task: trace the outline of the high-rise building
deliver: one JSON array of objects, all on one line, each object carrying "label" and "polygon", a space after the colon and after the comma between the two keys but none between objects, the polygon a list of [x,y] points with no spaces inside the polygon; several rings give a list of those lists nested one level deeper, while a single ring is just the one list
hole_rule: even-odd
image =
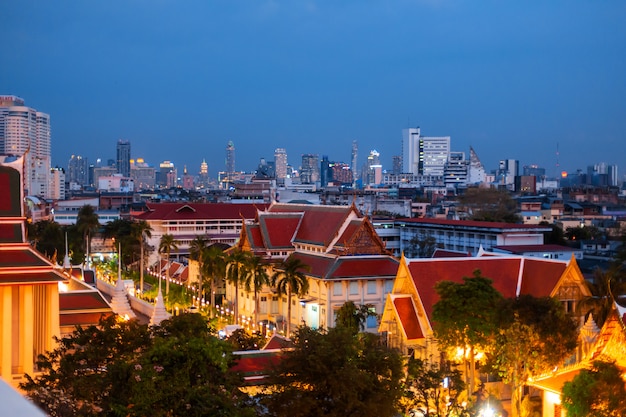
[{"label": "high-rise building", "polygon": [[320,180],[320,173],[319,156],[316,154],[302,154],[302,165],[300,169],[300,178],[302,184],[314,184]]},{"label": "high-rise building", "polygon": [[235,148],[234,143],[233,141],[229,141],[226,148],[226,161],[225,159],[226,171],[228,173],[234,173],[235,171]]},{"label": "high-rise building", "polygon": [[89,184],[89,167],[87,159],[79,155],[72,155],[68,163],[68,168],[66,178],[70,185],[70,189],[77,190]]},{"label": "high-rise building", "polygon": [[49,197],[48,190],[51,172],[51,149],[50,116],[45,113],[39,112],[32,108],[25,106],[25,101],[17,96],[0,96],[0,151],[6,155],[25,156],[25,194]]},{"label": "high-rise building", "polygon": [[177,183],[177,171],[174,165],[171,161],[163,161],[159,166],[158,176],[157,181],[158,185],[163,188],[169,188],[176,187]]},{"label": "high-rise building", "polygon": [[394,175],[398,175],[402,173],[402,156],[400,155],[396,155],[392,156],[392,172]]},{"label": "high-rise building", "polygon": [[499,167],[496,174],[497,174],[498,182],[499,184],[504,185],[509,189],[514,190],[515,184],[515,179],[519,174],[519,161],[512,159],[505,160],[499,160]]},{"label": "high-rise building", "polygon": [[275,169],[276,179],[283,179],[287,177],[287,151],[283,148],[277,148],[274,153]]},{"label": "high-rise building", "polygon": [[542,168],[537,165],[529,165],[523,167],[523,175],[526,176],[534,176],[540,179],[544,179],[546,175],[546,171],[545,168]]},{"label": "high-rise building", "polygon": [[117,157],[116,161],[117,173],[121,173],[123,177],[130,177],[130,170],[131,150],[131,146],[129,141],[120,139],[117,144]]},{"label": "high-rise building", "polygon": [[130,176],[133,180],[135,190],[154,190],[156,183],[156,169],[150,166],[145,162],[143,158],[138,158],[135,160],[131,160],[131,176]]},{"label": "high-rise building", "polygon": [[447,188],[459,188],[466,187],[468,181],[469,161],[465,160],[465,152],[450,152],[449,157],[444,170],[444,182]]},{"label": "high-rise building", "polygon": [[51,168],[50,183],[48,188],[49,190],[49,198],[56,200],[64,200],[66,194],[65,190],[65,186],[66,178],[64,168],[57,167]]},{"label": "high-rise building", "polygon": [[382,183],[382,166],[380,162],[380,155],[378,151],[372,150],[368,156],[367,160],[366,169],[362,178],[364,184],[375,185]]},{"label": "high-rise building", "polygon": [[357,181],[358,179],[358,167],[357,163],[358,151],[358,145],[357,140],[353,140],[352,142],[351,161],[351,167],[352,171],[353,181]]},{"label": "high-rise building", "polygon": [[450,136],[432,137],[421,136],[420,127],[404,129],[402,138],[403,148],[402,158],[403,164],[403,171],[406,173],[412,173],[416,175],[443,176],[445,165],[448,159],[450,151]]},{"label": "high-rise building", "polygon": [[320,166],[320,183],[321,187],[326,187],[328,184],[333,179],[332,174],[331,164],[326,155],[323,155]]},{"label": "high-rise building", "polygon": [[207,187],[209,183],[208,166],[208,165],[204,158],[200,166],[200,171],[198,175],[198,186],[203,187]]}]

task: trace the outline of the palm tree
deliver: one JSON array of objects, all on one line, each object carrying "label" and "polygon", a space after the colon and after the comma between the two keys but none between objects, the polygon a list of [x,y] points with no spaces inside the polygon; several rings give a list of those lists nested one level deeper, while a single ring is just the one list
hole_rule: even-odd
[{"label": "palm tree", "polygon": [[170,255],[172,250],[178,250],[177,240],[176,242],[173,235],[169,234],[165,234],[160,238],[159,249],[159,253],[166,254],[167,265],[166,274],[166,297],[169,292],[169,279],[170,281],[169,272],[169,265]]},{"label": "palm tree", "polygon": [[271,278],[271,284],[276,288],[278,295],[287,295],[288,300],[287,313],[287,322],[286,337],[290,338],[291,316],[291,300],[293,293],[302,296],[308,292],[309,286],[308,278],[302,271],[311,269],[298,258],[291,257],[283,261],[277,268]]},{"label": "palm tree", "polygon": [[249,262],[249,272],[244,283],[246,291],[250,291],[252,287],[254,292],[255,308],[254,313],[255,325],[258,325],[259,301],[258,293],[263,287],[270,284],[270,279],[267,270],[267,266],[263,263],[260,257],[252,255]]},{"label": "palm tree", "polygon": [[235,324],[238,324],[239,320],[238,313],[238,305],[239,289],[240,285],[246,281],[246,277],[249,273],[249,263],[250,257],[249,252],[245,252],[239,249],[236,249],[227,256],[226,280],[235,287],[234,312],[235,320]]},{"label": "palm tree", "polygon": [[204,253],[203,265],[204,269],[204,278],[210,281],[211,293],[211,303],[212,311],[216,308],[215,303],[215,287],[218,280],[222,280],[225,279],[227,262],[226,257],[223,251],[219,246],[214,244],[208,247],[208,248]]},{"label": "palm tree", "polygon": [[97,214],[94,207],[90,205],[84,205],[79,211],[77,215],[77,219],[76,223],[78,231],[83,235],[83,240],[85,247],[87,267],[89,265],[89,258],[91,239],[92,235],[97,231],[100,226]]},{"label": "palm tree", "polygon": [[621,281],[619,272],[616,268],[612,268],[605,271],[597,267],[594,271],[594,283],[588,283],[592,295],[584,298],[577,305],[578,311],[583,311],[586,313],[592,313],[595,321],[598,327],[602,327],[614,305],[616,297],[626,292],[626,283]]},{"label": "palm tree", "polygon": [[197,261],[198,263],[199,278],[198,281],[198,307],[201,307],[201,299],[203,299],[203,275],[204,269],[203,262],[205,258],[205,252],[207,249],[207,243],[206,239],[201,236],[196,236],[192,241],[190,247],[190,255],[191,259]]},{"label": "palm tree", "polygon": [[145,220],[141,220],[138,222],[134,222],[132,228],[132,232],[135,238],[138,238],[140,246],[140,294],[143,294],[144,288],[144,251],[145,241],[146,237],[151,239],[152,235],[151,234],[152,228]]}]

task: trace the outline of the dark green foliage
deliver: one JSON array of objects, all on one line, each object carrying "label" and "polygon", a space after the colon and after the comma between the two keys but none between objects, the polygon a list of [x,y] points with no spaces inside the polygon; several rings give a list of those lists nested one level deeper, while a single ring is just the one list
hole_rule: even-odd
[{"label": "dark green foliage", "polygon": [[52,260],[55,256],[58,262],[62,261],[65,251],[65,238],[63,228],[56,222],[48,220],[44,220],[32,224],[27,222],[28,230],[28,237],[29,241],[34,242],[34,247],[48,258]]},{"label": "dark green foliage", "polygon": [[372,305],[370,304],[356,306],[353,301],[346,301],[337,312],[335,326],[347,328],[355,334],[360,331],[364,331],[368,316],[369,317],[373,317],[377,316],[376,313],[372,312]]},{"label": "dark green foliage", "polygon": [[571,381],[564,384],[562,391],[562,404],[569,417],[621,417],[626,415],[626,384],[622,378],[621,371],[614,362],[595,361],[590,369],[584,369]]},{"label": "dark green foliage", "polygon": [[102,321],[99,327],[94,326],[84,329],[78,329],[70,336],[61,340],[58,348],[39,359],[38,365],[44,373],[33,379],[29,375],[21,387],[30,398],[52,416],[207,416],[243,416],[254,415],[246,404],[247,398],[238,388],[241,382],[237,375],[227,372],[233,361],[230,346],[215,337],[203,318],[197,314],[184,314],[163,322],[161,326],[149,328],[134,321],[118,322],[113,318]]},{"label": "dark green foliage", "polygon": [[461,396],[466,387],[460,370],[452,370],[445,366],[440,367],[437,363],[430,363],[419,359],[409,358],[404,396],[404,411],[408,413],[418,409],[424,417],[449,416],[466,416],[465,411],[462,405]]},{"label": "dark green foliage", "polygon": [[377,336],[372,334],[360,334],[355,336],[349,329],[338,327],[327,331],[317,330],[305,326],[298,329],[294,338],[295,350],[284,352],[283,359],[279,364],[273,377],[274,387],[260,400],[267,409],[267,415],[279,417],[354,416],[377,416],[381,417],[397,415],[401,395],[402,361],[399,354],[381,345]]},{"label": "dark green foliage", "polygon": [[233,350],[237,351],[246,350],[258,350],[262,348],[265,343],[265,339],[262,335],[258,334],[252,334],[248,333],[245,329],[237,329],[228,337],[227,342],[232,346]]}]

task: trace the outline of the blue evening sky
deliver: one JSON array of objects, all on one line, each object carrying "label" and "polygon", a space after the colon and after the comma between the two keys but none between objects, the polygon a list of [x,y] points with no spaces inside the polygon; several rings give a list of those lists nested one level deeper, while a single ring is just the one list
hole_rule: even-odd
[{"label": "blue evening sky", "polygon": [[0,1],[3,41],[0,50],[0,93],[21,96],[30,107],[51,114],[53,164],[66,167],[71,153],[105,160],[114,157],[117,139],[131,140],[132,154],[156,166],[166,158],[196,174],[203,157],[207,160],[211,177],[224,168],[225,146],[230,139],[236,144],[236,169],[253,171],[261,157],[272,160],[275,147],[286,147],[289,163],[298,168],[303,153],[315,153],[349,163],[352,139],[358,140],[360,166],[371,149],[379,150],[384,168],[391,168],[391,156],[401,154],[401,129],[420,125],[423,135],[451,136],[453,150],[468,152],[471,145],[489,170],[495,168],[499,159],[519,159],[522,165],[539,164],[555,175],[558,145],[560,170],[572,171],[600,161],[620,165],[620,174],[626,173],[626,2],[622,0],[582,1],[399,0],[393,1],[271,1],[145,0],[80,1]]}]

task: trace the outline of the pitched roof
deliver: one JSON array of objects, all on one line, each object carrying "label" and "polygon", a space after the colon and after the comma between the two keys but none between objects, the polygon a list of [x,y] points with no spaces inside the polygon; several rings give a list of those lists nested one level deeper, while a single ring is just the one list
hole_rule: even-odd
[{"label": "pitched roof", "polygon": [[434,218],[413,218],[409,219],[399,219],[400,222],[437,226],[453,228],[456,227],[490,229],[496,229],[512,231],[517,230],[523,231],[534,230],[539,232],[550,231],[550,227],[539,225],[523,224],[499,222],[473,221],[471,220],[454,220]]},{"label": "pitched roof", "polygon": [[492,248],[516,254],[530,253],[547,252],[573,252],[578,251],[581,249],[571,248],[567,246],[552,244],[546,244],[542,245],[514,245],[496,246]]},{"label": "pitched roof", "polygon": [[284,213],[274,214],[264,213],[259,215],[259,226],[262,239],[266,248],[271,249],[275,249],[284,248],[293,249],[292,241],[303,217],[303,213]]},{"label": "pitched roof", "polygon": [[382,278],[395,276],[399,263],[396,259],[386,255],[370,255],[338,256],[331,256],[320,254],[313,254],[296,252],[290,255],[311,268],[305,274],[321,279],[329,279],[327,280],[373,277]]},{"label": "pitched roof", "polygon": [[90,310],[91,311],[96,310],[111,311],[109,304],[104,299],[100,293],[94,290],[95,291],[59,292],[59,307],[61,312]]},{"label": "pitched roof", "polygon": [[135,216],[136,219],[145,220],[187,220],[210,219],[231,219],[231,220],[244,218],[251,219],[255,218],[257,210],[263,210],[269,205],[265,204],[243,204],[221,203],[146,203],[147,211]]},{"label": "pitched roof", "polygon": [[531,259],[515,256],[486,256],[488,257],[466,258],[419,259],[407,260],[408,267],[428,317],[431,318],[432,309],[438,298],[435,288],[435,283],[445,280],[463,284],[463,277],[472,277],[475,270],[480,270],[482,276],[492,280],[494,288],[500,292],[505,298],[511,298],[521,294],[531,294],[538,297],[543,296],[549,296],[561,277],[568,264],[564,261]]},{"label": "pitched roof", "polygon": [[423,338],[424,336],[420,326],[416,311],[417,311],[413,301],[410,295],[391,295],[392,304],[395,310],[402,329],[405,334],[404,335],[407,341]]},{"label": "pitched roof", "polygon": [[336,206],[314,205],[288,204],[276,203],[271,205],[268,211],[275,213],[279,212],[304,213],[301,221],[294,238],[295,242],[327,246],[335,239],[348,216],[352,213],[358,214],[352,206]]},{"label": "pitched roof", "polygon": [[49,262],[43,257],[31,248],[28,244],[23,243],[21,244],[0,246],[0,268],[16,268],[39,267],[45,267],[50,268],[51,266]]},{"label": "pitched roof", "polygon": [[22,229],[20,223],[14,223],[10,222],[8,223],[2,222],[0,225],[0,243],[19,243],[23,242]]}]

